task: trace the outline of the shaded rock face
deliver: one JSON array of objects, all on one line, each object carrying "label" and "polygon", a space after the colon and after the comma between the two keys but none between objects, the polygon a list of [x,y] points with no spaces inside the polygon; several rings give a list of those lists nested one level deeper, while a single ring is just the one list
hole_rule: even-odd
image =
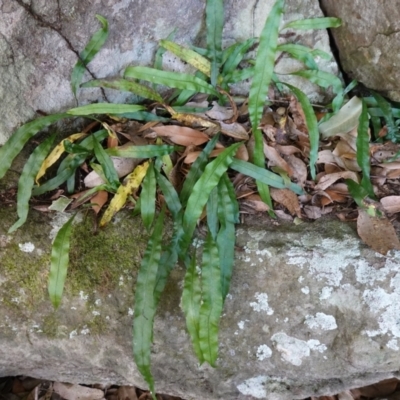
[{"label": "shaded rock face", "polygon": [[395,101],[400,101],[400,74],[399,70],[400,60],[400,12],[397,1],[393,0],[385,1],[384,6],[382,3],[364,0],[339,1],[331,0],[320,0],[321,5],[326,15],[342,18],[343,23],[340,28],[331,30],[337,45],[340,59],[343,69],[353,78],[361,82],[369,88],[380,91]]},{"label": "shaded rock face", "polygon": [[[156,318],[152,361],[157,390],[189,399],[277,399],[281,400],[336,393],[348,388],[361,386],[394,376],[399,377],[400,321],[398,306],[400,299],[400,251],[383,257],[366,248],[357,237],[354,227],[330,220],[298,225],[276,225],[263,218],[254,218],[237,228],[237,249],[234,274],[220,326],[220,349],[216,370],[206,365],[199,366],[192,350],[180,306],[181,284],[184,271],[179,266],[173,271],[160,303],[160,308]],[[90,218],[78,220],[74,227],[69,272],[63,300],[59,310],[53,311],[47,296],[46,284],[51,239],[68,216],[63,214],[43,215],[33,212],[26,226],[11,237],[6,231],[16,218],[13,210],[0,207],[0,376],[25,374],[35,377],[75,383],[114,383],[146,387],[132,360],[131,337],[134,301],[134,286],[141,255],[146,245],[146,234],[139,222],[125,214],[119,214],[111,225],[93,236]]]},{"label": "shaded rock face", "polygon": [[[17,126],[38,115],[37,109],[47,113],[59,112],[76,105],[69,84],[71,71],[77,60],[77,56],[83,49],[91,36],[100,26],[94,14],[100,14],[108,19],[110,35],[104,47],[88,67],[89,71],[83,80],[117,76],[129,65],[151,65],[158,41],[166,37],[176,28],[175,41],[184,44],[204,44],[204,22],[205,0],[182,1],[174,0],[143,1],[137,0],[98,0],[90,1],[68,0],[60,2],[11,0],[0,0],[0,7],[0,96],[2,103],[0,114],[0,146]],[[226,45],[259,35],[274,1],[270,0],[261,2],[254,0],[243,2],[227,0],[225,4],[225,20],[224,41]],[[287,0],[285,20],[323,16],[317,0]],[[300,31],[295,35],[282,36],[281,41],[293,41],[330,52],[328,37],[325,31]],[[117,102],[134,101],[134,97],[107,89],[104,96],[99,89],[86,89],[81,91],[79,98],[81,104],[96,101],[112,101]],[[324,100],[324,95],[313,85],[299,80],[297,84],[316,102]],[[165,54],[165,69],[180,71],[187,67],[171,54]],[[303,68],[297,63],[290,62],[284,56],[279,62],[278,69],[282,74]],[[322,69],[337,74],[337,64],[333,61],[316,60]]]}]

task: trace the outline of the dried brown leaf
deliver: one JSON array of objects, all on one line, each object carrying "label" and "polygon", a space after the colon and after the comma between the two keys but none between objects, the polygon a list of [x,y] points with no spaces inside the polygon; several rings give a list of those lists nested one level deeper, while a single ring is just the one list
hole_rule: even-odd
[{"label": "dried brown leaf", "polygon": [[103,398],[104,394],[102,390],[90,388],[75,384],[69,384],[65,383],[55,382],[53,386],[54,392],[60,395],[63,399],[68,400],[99,400]]},{"label": "dried brown leaf", "polygon": [[246,211],[249,212],[248,208],[249,209],[255,212],[265,212],[269,210],[269,206],[262,201],[260,196],[257,194],[250,194],[252,195],[248,195],[245,199],[241,201],[242,206],[246,206]]},{"label": "dried brown leaf", "polygon": [[131,386],[120,386],[117,392],[118,400],[138,400],[138,397],[137,397],[135,388]]},{"label": "dried brown leaf", "polygon": [[388,180],[389,179],[396,179],[400,177],[400,169],[396,169],[394,170],[389,170],[389,171],[386,176]]},{"label": "dried brown leaf", "polygon": [[168,137],[173,143],[184,146],[195,145],[200,145],[208,141],[209,137],[204,133],[198,130],[187,127],[178,126],[176,125],[164,125],[162,126],[154,127],[153,130],[159,136]]},{"label": "dried brown leaf", "polygon": [[295,215],[299,218],[301,218],[301,213],[300,204],[296,194],[292,191],[288,189],[282,189],[270,188],[271,197],[275,201],[283,205],[289,211],[291,215]]},{"label": "dried brown leaf", "polygon": [[248,151],[245,145],[243,143],[238,149],[235,155],[235,158],[245,161],[247,161],[249,160],[249,156]]},{"label": "dried brown leaf", "polygon": [[391,378],[382,381],[375,384],[366,386],[358,389],[360,393],[360,395],[365,397],[372,398],[378,397],[382,398],[391,395],[396,389],[399,381],[395,378]]},{"label": "dried brown leaf", "polygon": [[291,113],[293,121],[295,124],[297,129],[301,131],[302,132],[307,133],[308,131],[307,126],[305,122],[305,116],[302,108],[301,105],[294,96],[291,96],[290,100],[289,109]]},{"label": "dried brown leaf", "polygon": [[301,153],[301,150],[298,148],[292,145],[282,145],[276,144],[275,148],[279,153],[280,154],[284,156],[291,155],[297,153]]},{"label": "dried brown leaf", "polygon": [[347,391],[342,392],[337,395],[338,399],[339,400],[355,400],[350,390],[345,390]]},{"label": "dried brown leaf", "polygon": [[380,202],[387,213],[393,214],[399,212],[400,212],[400,196],[387,196],[381,199],[380,198]]},{"label": "dried brown leaf", "polygon": [[232,110],[228,109],[225,107],[219,105],[218,102],[214,101],[212,102],[213,106],[210,110],[205,113],[207,116],[211,118],[219,121],[223,121],[233,117],[234,114]]},{"label": "dried brown leaf", "polygon": [[351,179],[357,182],[358,183],[359,181],[358,176],[355,172],[349,171],[342,171],[336,173],[325,175],[320,178],[317,185],[315,186],[315,190],[319,191],[319,189],[323,191],[329,187],[338,180],[341,179]]},{"label": "dried brown leaf", "polygon": [[247,140],[249,139],[249,135],[245,128],[240,124],[235,122],[235,123],[228,124],[223,122],[220,122],[221,130],[222,133],[238,140]]},{"label": "dried brown leaf", "polygon": [[267,145],[264,141],[264,153],[269,162],[268,163],[269,166],[277,166],[286,172],[290,177],[293,175],[293,171],[291,167],[288,164],[279,154],[274,147]]},{"label": "dried brown leaf", "polygon": [[284,157],[285,160],[288,164],[293,172],[292,176],[291,177],[295,180],[297,184],[303,187],[307,179],[307,167],[305,163],[299,158],[294,155],[289,155]]},{"label": "dried brown leaf", "polygon": [[[190,153],[185,157],[183,162],[186,164],[190,164],[194,162],[201,153],[201,151],[195,151]],[[210,154],[210,158],[212,158],[217,157],[224,149],[222,148],[218,148],[220,149],[214,149]]]},{"label": "dried brown leaf", "polygon": [[357,230],[360,237],[363,241],[375,251],[381,254],[386,255],[389,250],[395,249],[400,250],[400,243],[395,230],[390,221],[384,216],[381,217],[369,215],[365,209],[359,209],[359,213],[357,221]]},{"label": "dried brown leaf", "polygon": [[321,217],[322,215],[322,211],[320,207],[314,206],[305,206],[304,209],[304,211],[306,215],[309,219],[317,219]]},{"label": "dried brown leaf", "polygon": [[398,161],[395,162],[383,163],[377,165],[383,168],[391,170],[400,169],[400,162]]},{"label": "dried brown leaf", "polygon": [[108,193],[105,191],[100,191],[94,195],[90,200],[91,205],[92,203],[92,208],[96,214],[98,214],[105,203],[107,202],[108,198]]}]

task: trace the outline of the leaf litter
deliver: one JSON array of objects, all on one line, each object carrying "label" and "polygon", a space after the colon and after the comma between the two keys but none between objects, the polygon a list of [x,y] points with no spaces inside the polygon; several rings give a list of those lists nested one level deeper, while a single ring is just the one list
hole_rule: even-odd
[{"label": "leaf litter", "polygon": [[[0,378],[0,394],[3,400],[151,400],[151,392],[132,386],[100,385],[101,384],[89,385],[82,385],[56,382],[24,376],[16,377],[4,377]],[[395,378],[390,378],[373,384],[344,391],[335,395],[312,397],[302,400],[380,400],[378,399],[397,400],[400,398],[400,381]],[[182,398],[165,394],[156,394],[157,400],[183,400]]]},{"label": "leaf litter", "polygon": [[[358,125],[353,115],[346,116],[346,112],[360,114],[359,100],[352,99],[339,111],[343,118],[352,122],[333,127],[326,124],[337,124],[331,119],[325,124],[324,132],[331,132],[319,144],[317,155],[315,180],[309,175],[310,145],[305,117],[301,104],[294,95],[287,98],[279,98],[276,105],[272,104],[262,110],[259,126],[262,130],[263,153],[267,167],[283,180],[285,184],[294,183],[305,191],[301,194],[282,188],[270,188],[274,211],[279,211],[277,219],[290,220],[314,220],[328,214],[335,215],[342,220],[352,220],[357,206],[346,184],[348,179],[360,184],[364,176],[357,160]],[[177,113],[169,105],[166,110],[156,104],[147,108],[150,113],[166,118],[168,122],[143,122],[126,119],[122,116],[105,118],[101,123],[115,135],[113,140],[108,139],[103,145],[109,154],[117,176],[125,180],[114,197],[100,224],[105,225],[118,210],[124,207],[134,207],[140,193],[141,181],[144,177],[145,171],[132,181],[132,172],[141,165],[150,154],[145,151],[156,145],[170,145],[169,158],[174,176],[172,182],[175,189],[179,190],[191,165],[214,135],[217,126],[221,135],[210,155],[214,159],[233,143],[241,143],[234,157],[243,161],[254,160],[254,137],[249,135],[251,131],[249,117],[243,110],[247,99],[236,99],[238,122],[226,123],[234,114],[231,104],[221,105],[214,101],[208,105],[208,110],[199,114]],[[360,209],[360,221],[357,229],[362,240],[368,244],[387,241],[387,245],[372,246],[375,250],[384,254],[391,249],[398,248],[399,243],[395,235],[384,235],[392,221],[397,219],[400,208],[398,181],[400,174],[400,162],[393,159],[400,150],[400,145],[390,142],[368,143],[368,163],[375,201],[379,202],[381,212],[388,216],[386,226],[382,225],[382,217],[370,216],[372,225],[378,228],[371,231],[365,220],[365,213]],[[78,171],[82,192],[75,191],[71,209],[83,204],[83,199],[92,203],[97,215],[108,200],[107,189],[93,192],[91,196],[85,196],[87,190],[109,183],[102,170],[90,170],[85,163]],[[231,170],[229,176],[234,184],[242,215],[263,212],[271,208],[263,203],[254,180]],[[36,179],[43,179],[48,168],[60,158],[65,150],[61,148],[67,139],[77,143],[90,133],[90,128],[69,136],[60,143],[45,161]],[[195,98],[190,100],[190,107],[205,106],[204,99],[200,98],[197,103]],[[240,184],[246,179],[246,191]]]}]

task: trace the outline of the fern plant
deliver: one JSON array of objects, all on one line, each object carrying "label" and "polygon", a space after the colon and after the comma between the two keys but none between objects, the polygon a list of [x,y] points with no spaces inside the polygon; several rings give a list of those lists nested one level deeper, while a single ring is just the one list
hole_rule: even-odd
[{"label": "fern plant", "polygon": [[[252,77],[248,105],[255,145],[253,163],[234,158],[241,142],[232,144],[210,162],[210,155],[219,140],[219,132],[208,142],[190,169],[179,193],[164,171],[165,163],[173,152],[180,150],[177,146],[162,144],[103,149],[103,140],[114,136],[107,123],[101,122],[102,128],[90,134],[82,133],[72,135],[61,142],[52,150],[54,135],[48,138],[35,149],[27,162],[19,180],[17,212],[19,219],[10,229],[10,233],[22,226],[28,217],[29,199],[65,185],[71,194],[74,190],[75,174],[80,165],[89,159],[93,168],[103,177],[104,183],[91,189],[80,198],[81,203],[97,192],[106,191],[114,195],[101,219],[100,226],[105,226],[126,203],[134,191],[141,188],[135,211],[141,215],[144,224],[151,234],[137,277],[133,331],[133,355],[138,368],[148,384],[155,400],[155,390],[150,357],[155,313],[170,272],[179,260],[186,268],[182,297],[182,304],[194,350],[200,363],[206,362],[215,367],[218,354],[218,324],[229,289],[234,262],[235,225],[239,222],[239,207],[228,171],[236,171],[254,178],[260,195],[274,213],[268,187],[288,188],[298,194],[303,194],[302,188],[265,168],[262,134],[259,127],[270,84],[286,85],[302,105],[310,134],[310,172],[314,178],[319,136],[316,118],[309,100],[298,88],[280,82],[274,72],[274,68],[277,52],[286,52],[303,62],[308,69],[295,73],[325,88],[331,85],[336,95],[332,105],[335,112],[340,107],[344,94],[340,81],[333,75],[319,71],[313,57],[327,54],[295,44],[277,45],[279,29],[284,9],[284,0],[276,0],[259,39],[251,38],[222,50],[223,0],[206,0],[207,48],[185,48],[169,40],[161,40],[154,68],[129,66],[125,69],[123,78],[94,80],[81,84],[85,65],[92,60],[108,37],[108,22],[102,17],[97,15],[102,27],[93,35],[72,72],[71,85],[74,95],[78,98],[79,88],[98,87],[130,92],[163,105],[173,119],[183,122],[195,118],[179,110],[195,93],[205,93],[222,104],[229,102],[234,105],[228,94],[230,85]],[[40,118],[21,127],[0,150],[0,179],[4,175],[26,142],[42,129],[61,119],[82,116],[91,117],[105,115],[140,120],[169,120],[148,112],[144,105],[98,103],[74,108],[64,113]],[[60,305],[68,266],[69,241],[74,216],[58,232],[53,244],[48,286],[50,299],[56,309]],[[195,75],[161,70],[162,54],[168,50],[198,69]],[[338,26],[340,21],[331,17],[289,22],[283,29],[322,29]],[[121,182],[111,160],[112,156],[146,159]],[[201,254],[196,254],[191,245],[195,236],[195,228],[205,209],[207,233]],[[167,209],[173,220],[173,233],[168,244],[162,244],[163,227]],[[254,44],[258,44],[257,56],[252,66],[240,69],[240,64]],[[165,85],[176,90],[168,103],[155,89],[159,85]],[[165,204],[156,216],[156,191],[163,193]],[[55,175],[44,182],[40,182],[51,167],[62,159]],[[196,266],[200,258],[201,276]],[[145,85],[139,81],[150,82],[152,87]]]}]

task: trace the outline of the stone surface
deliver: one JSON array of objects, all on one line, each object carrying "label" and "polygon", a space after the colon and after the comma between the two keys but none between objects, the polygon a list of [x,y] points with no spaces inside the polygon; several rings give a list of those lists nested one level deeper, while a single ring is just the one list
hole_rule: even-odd
[{"label": "stone surface", "polygon": [[[59,112],[75,105],[69,82],[72,69],[77,60],[77,55],[84,47],[91,36],[100,26],[94,14],[100,14],[108,19],[110,35],[104,47],[88,67],[92,75],[98,78],[118,76],[127,65],[151,65],[158,40],[165,38],[173,29],[177,28],[175,40],[183,44],[201,44],[204,40],[204,0],[193,0],[186,2],[175,0],[142,1],[138,0],[96,0],[92,1],[66,0],[61,2],[37,0],[0,0],[0,96],[2,103],[0,114],[0,144],[3,144],[17,126],[38,115],[37,110],[47,113]],[[226,12],[224,38],[225,45],[259,35],[274,1],[253,0],[242,2],[227,0],[225,4]],[[323,16],[317,0],[287,0],[285,21],[306,17]],[[328,36],[325,31],[300,31],[295,36],[286,31],[280,41],[293,41],[330,52]],[[121,102],[135,100],[125,94],[110,90],[105,90],[106,100],[99,89],[85,89],[80,92],[79,99],[81,104],[98,100]],[[315,86],[298,80],[297,84],[316,102],[325,100],[325,95]],[[278,63],[277,70],[286,74],[302,67],[296,63],[291,63],[284,56]],[[167,69],[182,70],[185,66],[175,57],[166,52],[164,65]],[[320,68],[336,74],[338,65],[333,61],[317,60]],[[88,80],[92,77],[87,73],[83,80]]]},{"label": "stone surface", "polygon": [[[220,328],[220,350],[216,370],[206,365],[199,366],[193,354],[180,307],[181,282],[184,270],[178,267],[173,271],[165,292],[156,318],[152,360],[157,389],[164,393],[179,395],[186,399],[300,399],[312,395],[331,394],[399,375],[400,320],[398,310],[400,299],[400,251],[383,257],[365,247],[356,236],[355,227],[332,220],[320,220],[312,224],[282,225],[258,217],[246,220],[246,224],[238,226],[235,269]],[[11,236],[6,231],[16,218],[13,208],[2,206],[0,210],[0,375],[24,375],[75,383],[103,383],[130,384],[145,387],[132,360],[131,338],[134,283],[141,255],[146,244],[145,229],[127,214],[119,214],[111,225],[93,236],[93,222],[88,215],[74,226],[69,274],[63,300],[59,310],[53,311],[47,298],[46,283],[51,239],[69,215],[59,214],[45,215],[32,211],[28,224]]]},{"label": "stone surface", "polygon": [[339,56],[343,69],[353,78],[361,82],[368,87],[379,91],[396,101],[400,101],[400,74],[399,70],[400,60],[400,12],[397,0],[388,0],[383,3],[365,0],[349,0],[345,1],[327,0],[320,0],[321,5],[326,15],[342,18],[343,23],[340,28],[332,30],[338,49]]}]

